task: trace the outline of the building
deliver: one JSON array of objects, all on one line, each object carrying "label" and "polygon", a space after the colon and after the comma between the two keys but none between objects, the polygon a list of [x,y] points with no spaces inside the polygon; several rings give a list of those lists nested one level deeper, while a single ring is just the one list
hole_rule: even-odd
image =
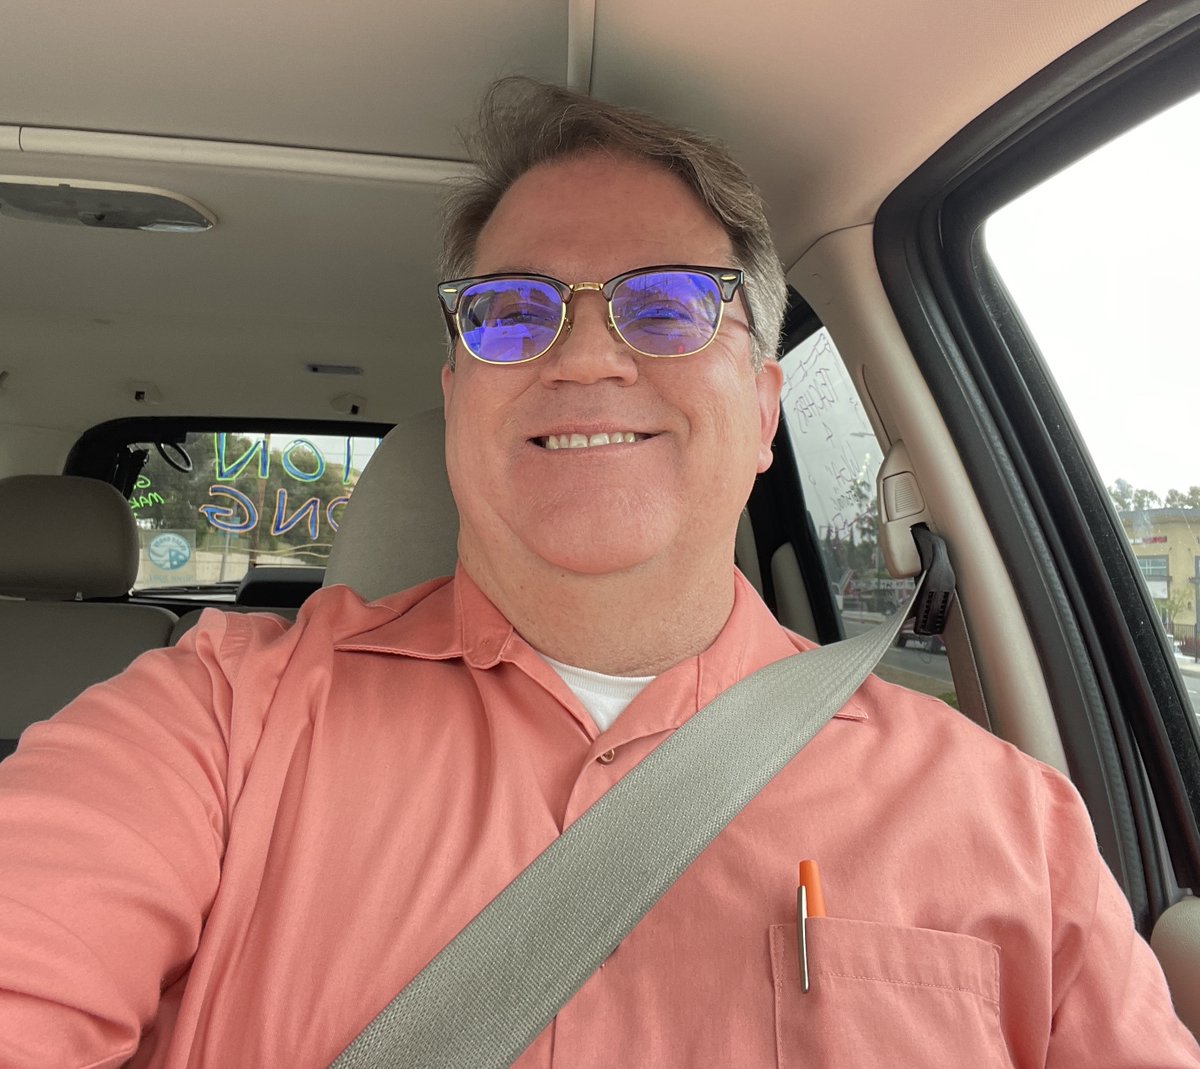
[{"label": "building", "polygon": [[1156,508],[1136,511],[1121,511],[1119,515],[1139,566],[1168,632],[1191,643],[1194,638],[1197,621],[1197,596],[1200,586],[1200,508]]}]

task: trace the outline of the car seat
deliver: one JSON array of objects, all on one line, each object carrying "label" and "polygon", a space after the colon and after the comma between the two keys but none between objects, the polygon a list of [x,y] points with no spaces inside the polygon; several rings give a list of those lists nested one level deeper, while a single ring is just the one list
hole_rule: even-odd
[{"label": "car seat", "polygon": [[90,685],[121,672],[142,651],[165,645],[177,616],[162,607],[85,599],[124,598],[135,582],[139,563],[138,529],[129,505],[114,487],[90,478],[55,475],[22,475],[0,479],[0,681],[0,758],[12,752],[21,731],[31,723],[51,716]]}]

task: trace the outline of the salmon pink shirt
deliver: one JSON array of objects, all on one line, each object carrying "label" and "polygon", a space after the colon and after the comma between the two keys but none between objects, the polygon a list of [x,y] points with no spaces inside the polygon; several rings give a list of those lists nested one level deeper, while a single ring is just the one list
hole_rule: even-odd
[{"label": "salmon pink shirt", "polygon": [[[176,648],[148,652],[121,676],[92,688],[51,721],[30,728],[0,771],[0,1063],[5,1069],[120,1066],[323,1069],[434,954],[574,819],[696,710],[745,674],[810,645],[781,627],[740,575],[730,620],[710,649],[655,678],[603,735],[560,678],[462,572],[368,605],[342,586],[312,596],[292,626],[270,616],[208,613]],[[1174,1015],[1161,972],[1096,848],[1087,813],[1069,782],[936,701],[873,679],[704,852],[518,1060],[519,1067],[1036,1067],[1200,1067],[1200,1049]],[[808,925],[812,991],[801,993],[795,924],[797,861],[819,861],[828,916]]]}]

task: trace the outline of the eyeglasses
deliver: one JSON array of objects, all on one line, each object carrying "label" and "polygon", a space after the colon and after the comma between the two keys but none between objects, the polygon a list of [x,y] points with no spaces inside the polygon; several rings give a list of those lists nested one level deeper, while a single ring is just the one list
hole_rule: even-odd
[{"label": "eyeglasses", "polygon": [[607,303],[610,328],[631,348],[645,357],[678,357],[696,354],[714,341],[722,322],[725,305],[731,302],[744,281],[742,270],[674,265],[660,265],[629,271],[604,282],[565,283],[544,275],[499,273],[439,283],[439,295],[452,337],[456,331],[470,355],[488,364],[513,364],[531,361],[546,353],[571,325],[567,306],[576,292],[591,291],[600,293]]}]

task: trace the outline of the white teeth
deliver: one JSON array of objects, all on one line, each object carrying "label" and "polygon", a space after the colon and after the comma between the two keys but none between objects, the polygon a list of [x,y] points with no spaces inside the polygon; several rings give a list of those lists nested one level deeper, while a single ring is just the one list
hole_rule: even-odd
[{"label": "white teeth", "polygon": [[551,450],[564,449],[576,449],[619,444],[631,444],[639,441],[639,435],[634,432],[604,432],[588,435],[577,433],[551,435],[539,440],[544,447]]}]

